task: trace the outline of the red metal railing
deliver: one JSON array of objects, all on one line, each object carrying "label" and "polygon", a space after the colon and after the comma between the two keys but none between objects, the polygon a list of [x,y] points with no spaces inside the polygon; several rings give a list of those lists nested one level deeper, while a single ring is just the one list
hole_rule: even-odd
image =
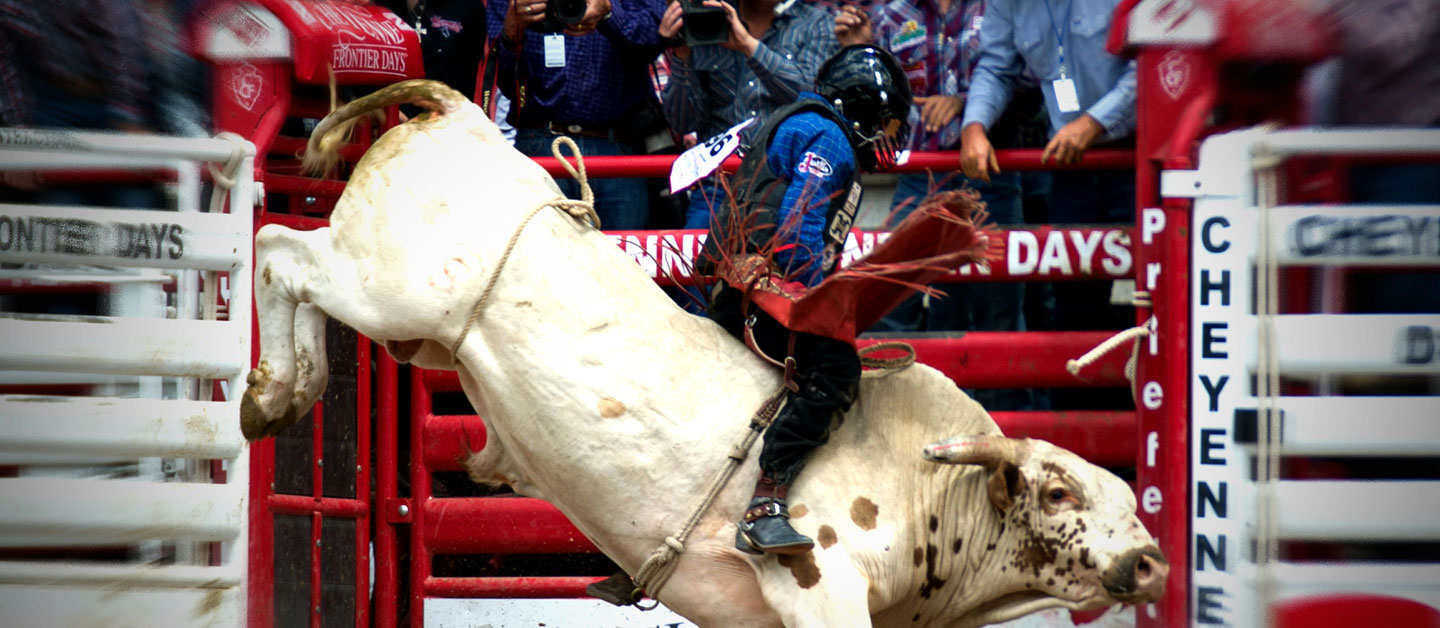
[{"label": "red metal railing", "polygon": [[[353,620],[356,626],[371,626],[371,528],[376,509],[371,498],[372,468],[372,426],[369,414],[375,400],[393,407],[389,420],[381,420],[381,452],[385,451],[383,426],[396,424],[393,409],[396,384],[393,361],[386,372],[386,355],[377,356],[380,372],[372,384],[372,341],[355,333],[356,380],[355,399],[356,457],[353,498],[325,495],[325,403],[317,403],[311,416],[310,470],[312,477],[309,495],[276,493],[276,439],[269,438],[251,444],[249,604],[247,625],[251,628],[269,628],[276,623],[275,516],[309,516],[309,626],[321,628],[324,605],[322,569],[326,547],[322,542],[325,519],[354,520]],[[279,174],[277,165],[292,159],[304,140],[280,137],[274,139],[267,160],[257,160],[256,181],[264,185],[267,196],[291,197],[286,205],[291,209],[303,204],[298,197],[309,196],[336,198],[343,191],[345,182]],[[324,216],[280,213],[267,202],[267,209],[257,212],[256,229],[271,223],[301,230],[312,230],[329,225]],[[292,103],[292,112],[303,110],[329,111],[312,102],[299,101]],[[357,157],[368,148],[368,141],[345,146],[346,156]],[[252,362],[259,361],[258,316],[255,323]],[[386,118],[391,126],[397,121],[393,107]],[[356,136],[369,138],[368,123]],[[374,471],[383,480],[386,464]]]}]

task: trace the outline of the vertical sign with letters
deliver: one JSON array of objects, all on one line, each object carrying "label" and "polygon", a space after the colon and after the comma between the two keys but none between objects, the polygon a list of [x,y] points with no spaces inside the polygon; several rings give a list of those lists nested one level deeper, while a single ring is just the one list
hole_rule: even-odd
[{"label": "vertical sign with letters", "polygon": [[1194,626],[1247,626],[1254,601],[1251,587],[1242,575],[1250,570],[1241,567],[1242,550],[1248,554],[1247,514],[1252,507],[1246,474],[1248,452],[1238,449],[1233,438],[1235,408],[1254,406],[1246,357],[1247,349],[1256,339],[1244,337],[1241,330],[1253,330],[1250,255],[1255,249],[1255,210],[1243,208],[1237,198],[1196,199],[1192,237],[1191,307],[1191,505],[1191,619]]}]

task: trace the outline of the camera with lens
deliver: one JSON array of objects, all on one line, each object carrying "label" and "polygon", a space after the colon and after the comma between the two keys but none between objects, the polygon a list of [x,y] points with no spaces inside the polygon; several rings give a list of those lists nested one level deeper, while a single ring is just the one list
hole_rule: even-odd
[{"label": "camera with lens", "polygon": [[681,0],[683,9],[682,14],[683,24],[682,33],[687,46],[714,45],[726,43],[730,36],[730,27],[727,13],[723,7],[701,5],[698,0]]},{"label": "camera with lens", "polygon": [[545,16],[542,21],[531,25],[532,30],[543,33],[554,33],[561,32],[582,22],[585,16],[588,4],[586,0],[547,0]]}]

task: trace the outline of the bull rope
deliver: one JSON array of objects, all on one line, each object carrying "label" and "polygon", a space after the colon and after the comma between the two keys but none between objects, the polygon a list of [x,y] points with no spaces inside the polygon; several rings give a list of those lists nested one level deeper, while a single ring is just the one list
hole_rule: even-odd
[{"label": "bull rope", "polygon": [[[580,185],[582,198],[578,200],[559,197],[545,201],[529,211],[513,232],[497,264],[487,281],[484,289],[476,302],[459,335],[450,348],[452,365],[458,363],[458,350],[482,312],[497,282],[498,276],[505,266],[525,227],[543,208],[552,207],[565,210],[573,219],[588,218],[595,229],[601,229],[601,223],[594,209],[594,195],[589,184],[583,157],[576,143],[569,137],[559,136],[552,143],[552,154],[567,171]],[[561,152],[562,145],[568,147],[575,158],[576,165],[572,165]]]},{"label": "bull rope", "polygon": [[[746,434],[731,448],[725,465],[713,477],[704,497],[677,534],[667,537],[646,559],[633,579],[636,585],[630,596],[633,600],[642,592],[655,599],[676,568],[676,560],[685,550],[685,542],[744,461],[755,442],[768,427],[778,412],[789,390],[783,383],[775,394],[767,399],[753,416]],[[908,343],[886,342],[860,350],[862,365],[868,369],[861,374],[864,378],[880,377],[908,367],[915,361],[914,349]],[[895,358],[871,358],[868,354],[884,350],[899,350],[904,354]],[[636,607],[642,610],[651,610],[656,606],[642,607],[637,602]]]},{"label": "bull rope", "polygon": [[[745,436],[731,448],[725,465],[714,476],[703,499],[677,534],[667,537],[646,559],[633,579],[636,585],[631,597],[642,591],[655,599],[676,568],[676,558],[685,551],[685,542],[726,485],[746,458],[755,441],[764,432],[778,412],[785,398],[788,389],[782,384],[776,392],[768,398],[752,418]],[[652,610],[655,606],[643,607],[636,603],[641,610]]]}]

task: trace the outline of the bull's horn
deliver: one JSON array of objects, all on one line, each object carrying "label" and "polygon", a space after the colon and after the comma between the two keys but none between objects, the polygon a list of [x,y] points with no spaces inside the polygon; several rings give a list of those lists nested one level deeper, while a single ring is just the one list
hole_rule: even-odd
[{"label": "bull's horn", "polygon": [[1026,441],[998,436],[958,436],[933,443],[925,447],[923,454],[927,460],[940,463],[980,465],[993,468],[1004,462],[1019,466],[1029,454],[1029,446]]}]

